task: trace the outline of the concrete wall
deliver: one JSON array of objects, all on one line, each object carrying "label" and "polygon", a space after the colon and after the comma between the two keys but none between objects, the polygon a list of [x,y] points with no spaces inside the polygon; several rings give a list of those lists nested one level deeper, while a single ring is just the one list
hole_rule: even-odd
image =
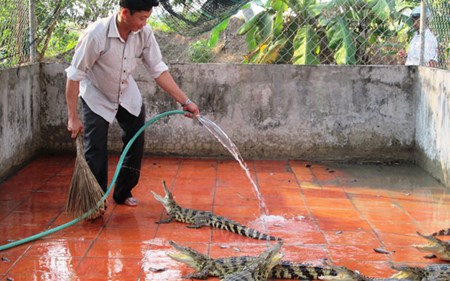
[{"label": "concrete wall", "polygon": [[[236,145],[245,159],[260,159],[355,160],[370,161],[399,160],[416,161],[431,173],[448,185],[450,165],[449,140],[449,71],[399,66],[308,66],[274,65],[188,64],[171,65],[171,73],[179,84],[201,108],[203,115],[221,127]],[[2,173],[23,162],[33,154],[48,150],[74,153],[73,143],[66,130],[65,79],[64,69],[67,64],[41,64],[40,71],[36,66],[22,67],[17,75],[17,69],[0,71],[0,81],[3,86],[1,104],[1,139],[0,164]],[[210,157],[230,157],[230,155],[208,131],[196,121],[177,115],[160,119],[145,130],[147,153],[163,155]],[[143,94],[148,119],[168,110],[179,109],[178,105],[157,87],[142,67],[134,74]],[[120,152],[120,131],[116,123],[110,129],[109,147],[113,151]]]},{"label": "concrete wall", "polygon": [[419,70],[418,89],[417,96],[416,131],[415,137],[417,146],[417,163],[430,173],[448,186],[450,186],[450,71],[439,70],[422,67]]},{"label": "concrete wall", "polygon": [[41,145],[40,141],[41,137],[40,132],[40,123],[41,102],[39,72],[39,64],[24,66],[19,69],[9,69],[0,71],[0,174],[0,179],[12,170],[19,168],[22,164],[33,156]]},{"label": "concrete wall", "polygon": [[[204,116],[216,123],[226,132],[246,159],[279,158],[329,160],[363,159],[369,160],[403,159],[412,160],[414,145],[414,83],[416,74],[407,67],[376,67],[300,66],[283,65],[179,64],[171,66],[171,72],[180,85],[199,105]],[[146,152],[167,155],[202,156],[231,156],[207,130],[191,120],[179,115],[155,122],[146,132]],[[42,115],[42,131],[45,138],[44,148],[62,150],[72,146],[66,129],[66,111],[64,103],[64,83],[63,70],[65,65],[49,64],[42,67],[42,73],[47,86],[42,89],[43,110]],[[148,119],[164,111],[180,108],[167,95],[155,87],[144,68],[140,68],[135,75],[143,94],[146,105]],[[111,130],[110,149],[120,151],[120,134],[116,125]]]}]

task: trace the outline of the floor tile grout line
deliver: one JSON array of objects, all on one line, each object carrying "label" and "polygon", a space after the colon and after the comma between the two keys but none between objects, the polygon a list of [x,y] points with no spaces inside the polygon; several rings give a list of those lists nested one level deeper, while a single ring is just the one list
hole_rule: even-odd
[{"label": "floor tile grout line", "polygon": [[[180,158],[178,158],[177,164],[177,168],[172,180],[168,187],[170,192],[172,190],[177,178],[179,172],[184,161]],[[154,240],[156,237],[160,229],[161,224],[157,224],[156,231],[155,229],[154,235],[152,240]],[[161,221],[163,218],[165,211],[164,205],[163,207],[162,205],[162,210],[159,217],[159,221]]]},{"label": "floor tile grout line", "polygon": [[[39,191],[45,183],[42,183],[40,187],[38,188],[29,190],[28,195],[24,197],[21,201],[17,202],[15,206],[3,217],[0,221],[7,217],[18,209],[19,206],[27,200],[31,198],[35,193],[39,192]],[[62,171],[65,167],[69,165],[69,160],[67,160],[63,167],[62,167],[57,171],[56,171],[51,175],[47,176],[45,182],[49,182],[51,179],[56,177],[58,173]],[[8,181],[8,178],[1,182],[0,181],[0,185],[5,182]],[[56,219],[56,217],[54,220],[49,223],[50,224]],[[5,201],[12,201],[10,200],[2,200]],[[19,174],[20,170],[16,172]],[[58,213],[57,218],[59,215]],[[48,224],[47,227],[48,229]]]},{"label": "floor tile grout line", "polygon": [[[30,245],[24,250],[24,251],[9,268],[6,272],[5,277],[10,272],[19,261],[25,257],[32,247],[36,242],[36,240],[26,243]],[[39,188],[37,189],[33,189],[28,192],[28,196],[24,197],[25,198],[16,204],[16,205],[4,218],[8,217],[11,214],[24,202],[30,198],[32,197],[33,193],[40,189]],[[53,219],[48,222],[45,228],[48,229],[48,228],[59,216],[63,211],[61,210]],[[56,172],[52,174],[54,175],[49,175],[46,180],[47,183],[50,179],[55,177],[57,172]],[[61,167],[60,172],[62,168]]]},{"label": "floor tile grout line", "polygon": [[[353,195],[348,192],[344,189],[345,197],[349,199],[352,205],[358,213],[361,218],[370,226],[371,230],[377,239],[379,244],[384,248],[385,250],[386,246],[383,240],[379,235],[378,231],[376,229],[363,213],[358,207],[355,203]],[[394,262],[392,259],[392,253],[389,253],[387,263],[393,266]],[[338,184],[342,183],[338,179]]]},{"label": "floor tile grout line", "polygon": [[[327,260],[333,261],[332,260],[330,252],[328,245],[329,245],[328,240],[327,240],[323,230],[321,229],[317,219],[314,215],[306,199],[306,196],[302,187],[302,183],[301,182],[297,176],[297,175],[294,171],[294,177],[296,181],[299,188],[299,192],[301,195],[306,209],[310,218],[314,223],[317,228],[323,237],[325,242],[324,248],[325,248],[327,255]],[[306,164],[305,166],[309,171],[313,179],[313,182],[322,188],[321,184],[318,180],[315,174],[311,168],[311,164]],[[295,171],[291,166],[291,162],[289,162],[289,165],[292,170]]]},{"label": "floor tile grout line", "polygon": [[[118,205],[114,204],[114,207],[112,211],[111,210],[111,215],[109,216],[107,221],[102,225],[101,229],[97,235],[95,239],[93,239],[93,240],[83,256],[80,259],[77,266],[75,267],[77,268],[81,265],[82,261],[87,257],[87,255],[94,245],[95,243],[99,241],[98,239],[101,234],[104,230],[109,222],[112,218],[114,210],[118,207],[116,206]],[[158,224],[157,227],[154,232],[152,240],[154,240],[156,236],[160,226]],[[181,160],[178,160],[178,166],[176,174],[177,174],[179,170],[181,163],[180,165]],[[164,212],[164,207],[160,215],[160,219],[161,219]],[[173,179],[171,185],[172,187],[175,180],[175,179]]]},{"label": "floor tile grout line", "polygon": [[[217,192],[218,178],[219,160],[216,160],[215,163],[215,176],[213,192],[212,199],[212,203],[211,210],[214,215],[215,211],[216,195]],[[214,230],[213,227],[211,227],[209,243],[208,244],[207,250],[207,254],[210,258],[211,254],[211,247],[213,243]]]},{"label": "floor tile grout line", "polygon": [[[101,228],[97,234],[97,236],[91,241],[84,254],[84,255],[81,256],[79,261],[76,267],[74,268],[78,269],[84,259],[86,259],[88,254],[94,246],[95,243],[99,241],[98,239],[101,234],[104,230],[107,224],[111,219],[114,211],[117,206],[115,205],[114,204],[114,209],[113,207],[110,215],[107,220],[102,224]],[[84,223],[86,223],[86,221],[81,221]]]},{"label": "floor tile grout line", "polygon": [[[259,217],[262,221],[265,233],[269,233],[269,230],[266,221],[267,217],[264,217],[265,210],[263,209],[265,205],[266,209],[268,207],[267,206],[265,202],[263,194],[262,194],[259,186],[260,186],[258,178],[258,173],[257,166],[255,161],[250,161],[252,162],[253,170],[254,181],[258,190],[259,193],[260,191],[260,198],[258,198],[257,193],[256,195],[254,189],[253,191],[254,195],[258,201],[258,205],[259,207],[258,211],[259,213]],[[270,244],[268,242],[270,241],[266,241],[266,245]],[[250,176],[252,176],[252,173],[250,173]],[[262,201],[262,202],[259,201],[263,200]],[[260,211],[263,210],[263,212]],[[270,213],[266,214],[269,215],[269,214]]]},{"label": "floor tile grout line", "polygon": [[7,277],[11,271],[19,262],[21,260],[25,257],[26,257],[26,254],[30,251],[31,247],[35,242],[36,241],[31,241],[27,247],[24,251],[15,261],[9,268],[5,273],[5,277]]},{"label": "floor tile grout line", "polygon": [[408,211],[404,209],[402,205],[399,202],[397,197],[397,199],[392,196],[392,192],[388,191],[388,194],[394,204],[406,215],[407,215],[414,224],[416,228],[416,232],[417,231],[418,231],[417,229],[421,229],[420,225],[416,219],[412,216],[411,215]]},{"label": "floor tile grout line", "polygon": [[[364,215],[354,202],[353,197],[349,192],[347,192],[345,187],[341,187],[343,192],[345,196],[350,202],[353,207],[358,213],[359,217],[364,221],[370,226],[371,230],[376,237],[378,241],[383,248],[386,246],[383,241],[379,236],[377,231],[369,221]],[[335,176],[337,186],[342,186],[343,182],[342,184],[338,176]],[[389,258],[387,262],[389,263],[393,262],[391,260],[391,254],[389,254]]]},{"label": "floor tile grout line", "polygon": [[[398,245],[394,243],[389,239],[382,240],[381,238],[385,237],[384,234],[386,232],[376,232],[378,228],[373,227],[378,225],[376,225],[376,219],[380,216],[374,215],[373,220],[369,213],[366,213],[366,204],[360,204],[359,197],[360,192],[356,193],[352,191],[353,185],[350,183],[346,183],[345,172],[341,177],[336,174],[334,176],[337,181],[337,186],[329,185],[326,183],[332,182],[328,180],[333,180],[333,176],[329,177],[323,174],[320,167],[314,171],[314,178],[308,177],[305,171],[304,178],[302,170],[307,170],[301,166],[301,170],[294,174],[296,183],[296,189],[295,193],[297,193],[301,196],[303,196],[302,199],[309,212],[315,211],[315,204],[313,204],[315,197],[309,197],[314,200],[307,200],[308,197],[305,195],[315,194],[313,193],[308,193],[308,182],[319,182],[318,186],[316,187],[311,183],[310,188],[320,190],[322,190],[321,195],[317,198],[332,199],[332,197],[328,197],[326,190],[332,190],[336,187],[343,190],[347,199],[350,200],[353,207],[358,213],[361,219],[365,220],[368,224],[370,219],[373,223],[367,230],[368,233],[372,231],[375,235],[380,234],[380,237],[377,237],[378,241],[386,242],[387,245]],[[396,192],[399,190],[391,190],[388,188],[388,200],[386,200],[386,206],[384,205],[382,207],[388,210],[389,202],[397,203],[399,208],[399,215],[405,214],[409,217],[404,219],[405,223],[410,221],[416,224],[420,222],[420,217],[416,217],[414,213],[414,209],[409,209],[414,207],[417,205],[408,205],[403,203],[404,197],[397,197]],[[394,255],[389,260],[387,257],[380,261],[372,261],[372,259],[368,259],[367,261],[357,261],[358,257],[354,258],[341,258],[339,255],[335,258],[341,262],[351,262],[351,264],[372,263],[376,263],[381,267],[385,267],[388,269],[389,262],[395,261],[396,259]],[[327,246],[332,245],[328,241],[333,241],[330,236],[329,239],[325,239],[325,247],[323,247],[323,255],[328,254],[326,255],[330,256],[330,252]],[[36,246],[30,246],[32,252],[30,252],[30,248],[21,249],[19,252],[20,253],[19,257],[29,255],[33,252],[35,252],[32,248]],[[108,224],[105,224],[103,229],[99,232],[97,232],[95,238],[97,244],[100,236],[105,229],[111,222],[111,217],[108,217]],[[218,165],[216,165],[216,175],[214,183],[214,192],[217,192],[217,187],[219,180],[217,176],[218,170]],[[16,273],[20,265],[22,269],[22,262],[17,266],[20,261],[20,258],[15,258],[15,270],[9,272]],[[137,280],[141,279],[143,280],[147,277],[146,273],[141,271],[135,273],[138,274]],[[89,242],[83,245],[83,256],[87,256],[86,253],[88,248],[91,244],[91,240]],[[365,186],[362,186],[361,194],[366,194],[367,191],[371,191],[370,186],[368,186],[368,190]],[[410,203],[421,203],[420,196],[418,197],[409,197],[409,198],[417,199]],[[319,227],[317,227],[318,231],[323,235],[325,232],[327,235],[332,234],[324,230],[324,231]],[[263,179],[263,175],[267,173],[264,170],[263,173],[259,175],[259,180]],[[77,258],[77,262],[73,262],[78,266],[82,258]],[[318,213],[316,221],[312,221],[313,223],[317,223],[317,219],[322,223]],[[215,204],[217,203],[215,196],[213,200],[213,207],[216,208]],[[2,273],[1,278],[9,277],[5,273]],[[156,234],[156,228],[153,228],[153,238]],[[302,232],[304,228],[296,230],[296,232]],[[175,179],[172,172],[169,178]],[[164,236],[160,236],[164,241],[167,237],[163,235]],[[257,166],[260,167],[258,163],[252,163]],[[87,262],[86,266],[91,266],[91,264]],[[113,214],[119,209],[115,209],[112,213]],[[392,230],[393,231],[386,231],[394,233],[397,231]],[[33,274],[38,274],[36,269]],[[155,214],[160,213],[156,209]],[[204,245],[204,242],[200,241],[198,242]],[[331,229],[339,228],[338,224],[336,227]],[[305,242],[305,244],[312,244],[309,242]],[[305,179],[305,181],[300,181],[300,179]],[[375,239],[373,245],[377,243]],[[428,263],[425,259],[423,263]],[[355,233],[360,231],[358,228]],[[295,167],[296,171],[297,171],[297,165]],[[400,260],[395,263],[402,262]],[[413,260],[409,261],[407,262],[414,262]],[[301,187],[304,183],[304,188]],[[434,197],[430,199],[437,199]],[[379,202],[384,203],[384,198],[383,201]],[[307,204],[309,201],[311,205]],[[260,166],[265,169],[264,166]],[[386,184],[385,187],[389,187]],[[426,186],[422,188],[428,188]],[[371,208],[367,209],[367,210],[371,210]],[[315,216],[311,216],[312,219]],[[382,215],[381,218],[385,218]],[[362,231],[366,231],[366,230],[362,229]],[[229,242],[229,239],[225,240]],[[337,244],[341,244],[339,241]],[[342,244],[348,244],[347,242]],[[27,256],[27,261],[29,258]],[[126,239],[126,236],[123,237]],[[277,165],[274,167],[278,167]],[[345,251],[342,253],[346,253]],[[298,190],[301,192],[296,191]],[[291,164],[294,165],[294,163]],[[313,175],[313,173],[310,174]],[[54,178],[54,176],[51,177]],[[320,243],[323,244],[323,242]]]}]

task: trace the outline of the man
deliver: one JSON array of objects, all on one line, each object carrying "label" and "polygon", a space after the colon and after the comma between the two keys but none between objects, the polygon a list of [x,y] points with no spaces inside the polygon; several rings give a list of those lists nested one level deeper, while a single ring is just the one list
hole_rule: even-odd
[{"label": "man", "polygon": [[[174,99],[182,105],[183,109],[191,113],[189,117],[200,115],[199,109],[177,85],[168,71],[167,65],[163,62],[160,50],[152,30],[147,21],[152,12],[152,8],[158,5],[158,0],[120,0],[120,11],[109,17],[97,21],[88,27],[79,40],[71,64],[67,69],[66,99],[68,114],[68,123],[67,128],[72,138],[76,138],[81,132],[84,136],[84,147],[86,160],[103,190],[106,191],[108,178],[107,139],[109,125],[116,119],[122,130],[122,139],[125,147],[128,142],[145,123],[145,110],[141,95],[136,83],[132,76],[138,60],[141,60],[151,76],[155,79],[156,83]],[[113,198],[116,203],[134,207],[139,203],[131,192],[138,182],[144,149],[144,134],[141,134],[135,141],[124,160],[122,168],[119,174],[113,194]],[[81,114],[83,122],[79,118],[77,108],[79,96],[82,104]]]},{"label": "man", "polygon": [[[421,7],[419,6],[413,9],[411,15],[413,22],[413,28],[415,31],[415,33],[411,41],[410,41],[407,55],[402,49],[399,54],[402,59],[406,56],[406,60],[405,65],[419,65],[420,55],[420,36],[421,38],[420,29],[420,25]],[[438,67],[438,43],[436,38],[430,30],[427,27],[424,32],[424,50],[423,61],[424,65],[431,67]],[[426,19],[428,16],[427,12]]]}]

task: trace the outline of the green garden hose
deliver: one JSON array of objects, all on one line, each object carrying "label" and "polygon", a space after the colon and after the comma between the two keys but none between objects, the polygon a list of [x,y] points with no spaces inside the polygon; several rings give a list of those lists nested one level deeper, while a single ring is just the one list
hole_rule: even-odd
[{"label": "green garden hose", "polygon": [[[145,123],[136,133],[130,140],[122,152],[117,165],[114,175],[110,184],[107,190],[102,199],[97,205],[101,205],[103,201],[107,198],[113,187],[116,181],[123,163],[125,157],[127,153],[131,146],[139,135],[149,126],[158,120],[162,118],[170,115],[181,114],[186,114],[186,112],[181,110],[173,110],[171,111],[164,112],[156,116]],[[95,209],[95,207],[89,211],[85,213],[81,216],[71,221],[56,227],[47,230],[37,234],[0,246],[0,251],[6,250],[13,247],[41,238],[45,236],[56,232],[73,225],[82,220],[88,217]]]}]

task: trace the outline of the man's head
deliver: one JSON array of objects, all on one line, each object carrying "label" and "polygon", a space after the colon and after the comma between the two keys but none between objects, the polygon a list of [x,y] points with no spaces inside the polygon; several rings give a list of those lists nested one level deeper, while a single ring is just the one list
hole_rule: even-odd
[{"label": "man's head", "polygon": [[420,6],[416,6],[411,12],[411,18],[413,21],[413,27],[415,30],[419,30],[420,28],[420,14],[422,11],[421,7]]},{"label": "man's head", "polygon": [[420,18],[421,12],[421,6],[417,6],[416,8],[415,6],[411,12],[411,18],[416,19],[416,18]]},{"label": "man's head", "polygon": [[153,7],[155,7],[159,5],[159,4],[158,0],[120,0],[120,4],[119,2],[120,7],[125,8],[129,10],[131,14],[138,11],[151,11]]},{"label": "man's head", "polygon": [[[411,13],[411,18],[413,21],[413,25],[414,29],[419,30],[420,28],[420,21],[421,13],[422,11],[421,6],[418,6],[414,8]],[[429,11],[430,10],[426,9],[426,15],[425,19],[427,19],[429,15]]]},{"label": "man's head", "polygon": [[120,21],[124,23],[127,29],[131,31],[136,32],[143,28],[147,23],[148,18],[151,16],[152,10],[153,7],[158,6],[159,3],[158,0],[120,0],[120,11],[119,15],[121,20]]}]

